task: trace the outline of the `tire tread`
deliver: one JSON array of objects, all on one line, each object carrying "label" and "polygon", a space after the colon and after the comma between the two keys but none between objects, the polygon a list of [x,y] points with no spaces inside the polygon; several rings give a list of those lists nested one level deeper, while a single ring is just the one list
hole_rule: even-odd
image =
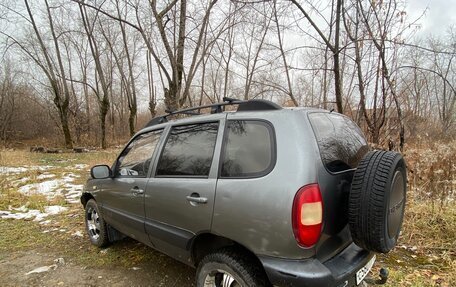
[{"label": "tire tread", "polygon": [[378,151],[370,151],[360,162],[357,169],[354,174],[349,199],[349,225],[353,240],[359,246],[365,249],[377,252],[386,253],[392,248],[385,240],[386,229],[385,218],[387,211],[389,195],[387,190],[395,170],[402,164],[405,166],[402,157],[399,153],[388,151]]}]

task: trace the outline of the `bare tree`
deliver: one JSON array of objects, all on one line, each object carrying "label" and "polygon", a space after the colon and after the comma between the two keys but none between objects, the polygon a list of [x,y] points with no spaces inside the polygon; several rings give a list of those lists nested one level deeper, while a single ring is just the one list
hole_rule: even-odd
[{"label": "bare tree", "polygon": [[[375,144],[379,144],[380,131],[385,123],[386,115],[386,107],[385,92],[379,97],[379,87],[381,84],[381,61],[374,57],[373,64],[375,68],[370,70],[374,72],[370,72],[366,68],[365,62],[370,58],[365,59],[364,54],[371,52],[370,42],[363,40],[368,38],[368,34],[363,31],[363,26],[360,3],[356,0],[352,5],[350,10],[352,15],[348,14],[348,10],[344,10],[343,17],[345,29],[350,40],[353,44],[354,48],[354,60],[356,68],[357,82],[359,97],[359,107],[360,117],[357,117],[359,124],[361,117],[366,122],[371,140]],[[369,79],[374,79],[374,89],[372,89],[372,109],[367,109],[366,97],[366,92],[369,88]]]},{"label": "bare tree", "polygon": [[295,106],[299,105],[293,93],[292,83],[290,71],[287,61],[286,55],[283,43],[283,37],[281,31],[283,28],[280,27],[278,15],[276,2],[274,1],[273,7],[274,19],[276,25],[278,42],[279,44],[279,48],[280,54],[282,59],[286,77],[288,88],[288,95],[292,101]]},{"label": "bare tree", "polygon": [[330,14],[334,13],[335,17],[334,16],[335,22],[330,24],[330,26],[334,25],[335,29],[333,39],[331,39],[331,32],[328,37],[310,15],[306,9],[296,0],[290,0],[298,9],[316,32],[327,48],[331,51],[333,59],[334,86],[335,90],[336,103],[338,112],[343,113],[343,106],[342,83],[342,77],[340,63],[340,43],[341,23],[341,19],[343,0],[335,0],[335,8],[333,4],[333,10]]},{"label": "bare tree", "polygon": [[16,100],[16,95],[15,97],[17,87],[14,81],[15,76],[12,70],[12,66],[10,61],[7,61],[4,65],[3,70],[0,74],[0,136],[0,140],[5,144],[9,139],[9,132],[11,129],[13,116],[15,111],[17,107]]},{"label": "bare tree", "polygon": [[[392,78],[387,57],[386,50],[387,39],[391,28],[398,12],[398,7],[396,2],[382,3],[370,3],[366,9],[363,5],[362,1],[358,0],[359,5],[358,6],[364,26],[365,26],[372,42],[378,53],[378,59],[381,69],[382,81],[382,85],[383,103],[385,100],[387,91],[390,92],[395,105],[399,122],[399,145],[401,150],[403,149],[405,141],[405,131],[403,121],[402,107],[396,90],[395,82]],[[381,13],[379,11],[387,11]]]},{"label": "bare tree", "polygon": [[[17,10],[15,13],[20,15],[31,25],[36,43],[36,47],[28,45],[26,41],[22,41],[11,35],[2,32],[2,34],[19,47],[21,51],[35,63],[45,75],[50,85],[50,89],[53,95],[53,102],[58,111],[60,122],[64,137],[65,147],[71,149],[73,145],[68,118],[68,111],[70,98],[70,94],[65,74],[65,68],[63,64],[62,55],[59,45],[57,36],[55,32],[51,10],[47,0],[45,0],[46,11],[48,19],[49,29],[52,36],[52,41],[55,49],[52,51],[43,38],[42,33],[39,29],[30,6],[28,0],[24,0],[25,7],[27,12],[27,16],[20,14]],[[57,61],[58,67],[54,66]]]},{"label": "bare tree", "polygon": [[[107,146],[106,139],[106,117],[109,110],[109,106],[110,102],[109,100],[110,94],[110,84],[105,74],[101,60],[101,51],[99,50],[97,41],[94,36],[94,30],[95,22],[98,18],[98,12],[96,13],[94,18],[91,20],[84,5],[79,4],[79,8],[81,17],[83,24],[84,29],[88,40],[91,53],[94,60],[96,72],[96,88],[92,87],[92,89],[95,93],[99,107],[99,112],[101,132],[101,146],[104,150]],[[97,88],[100,86],[101,90]]]},{"label": "bare tree", "polygon": [[[184,56],[185,50],[188,45],[188,37],[186,34],[186,29],[188,20],[187,13],[187,0],[178,1],[174,0],[163,5],[155,0],[149,1],[149,8],[152,12],[154,24],[158,31],[159,43],[163,48],[166,56],[165,60],[158,55],[156,45],[156,39],[151,38],[152,31],[148,31],[143,27],[142,20],[139,15],[140,6],[140,2],[131,3],[132,8],[135,9],[137,24],[106,11],[99,7],[77,0],[72,0],[82,5],[91,8],[115,20],[120,21],[126,24],[140,32],[149,51],[167,82],[167,86],[164,89],[164,98],[167,108],[173,110],[184,104],[187,100],[192,81],[204,56],[204,51],[209,47],[202,47],[202,41],[206,32],[212,10],[217,2],[217,0],[212,0],[206,5],[201,23],[192,29],[196,34],[196,40],[190,56],[190,65],[184,65]],[[184,71],[186,66],[189,66],[188,71]],[[212,41],[207,45],[213,45],[214,41]],[[186,79],[183,78],[186,73]],[[166,26],[173,26],[169,28]]]}]

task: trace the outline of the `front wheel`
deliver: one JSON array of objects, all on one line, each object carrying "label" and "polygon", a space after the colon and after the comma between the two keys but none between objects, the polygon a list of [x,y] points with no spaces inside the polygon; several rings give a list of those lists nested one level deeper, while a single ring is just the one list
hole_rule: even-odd
[{"label": "front wheel", "polygon": [[197,270],[197,287],[262,287],[271,286],[263,269],[258,263],[251,260],[246,256],[241,253],[230,249],[226,249],[218,252],[207,255],[200,263]]},{"label": "front wheel", "polygon": [[109,244],[107,228],[106,224],[100,213],[98,206],[95,200],[91,199],[87,203],[85,207],[85,218],[86,230],[90,240],[92,244],[99,247],[103,247]]}]

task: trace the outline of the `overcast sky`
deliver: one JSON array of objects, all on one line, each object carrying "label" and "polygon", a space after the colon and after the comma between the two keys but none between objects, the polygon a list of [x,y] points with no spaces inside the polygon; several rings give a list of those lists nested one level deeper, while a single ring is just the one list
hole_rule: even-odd
[{"label": "overcast sky", "polygon": [[411,20],[418,18],[423,12],[427,8],[428,8],[427,12],[419,22],[421,24],[421,28],[417,34],[417,35],[422,36],[426,36],[430,34],[443,34],[450,24],[456,25],[456,0],[408,0],[407,11],[409,15]]}]

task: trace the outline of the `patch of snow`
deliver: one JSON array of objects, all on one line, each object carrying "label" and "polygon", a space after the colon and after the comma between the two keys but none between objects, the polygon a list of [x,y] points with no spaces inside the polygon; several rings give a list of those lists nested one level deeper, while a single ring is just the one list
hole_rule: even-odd
[{"label": "patch of snow", "polygon": [[54,259],[54,263],[56,264],[65,265],[65,261],[64,258],[60,257],[61,258]]},{"label": "patch of snow", "polygon": [[49,215],[55,215],[65,211],[69,209],[66,207],[61,206],[57,205],[52,205],[54,206],[47,206],[44,208],[46,213]]},{"label": "patch of snow", "polygon": [[142,269],[139,267],[132,267],[131,269],[135,271]]},{"label": "patch of snow", "polygon": [[[19,208],[14,208],[10,211],[0,211],[0,218],[5,219],[32,219],[35,221],[41,221],[45,218],[50,215],[55,215],[62,212],[67,210],[67,207],[57,206],[45,206],[45,212],[41,212],[38,210],[33,210],[35,209],[28,210],[24,205]],[[13,212],[18,211],[20,212]],[[47,223],[42,223],[45,224]]]},{"label": "patch of snow", "polygon": [[45,171],[54,168],[54,166],[46,165],[44,166],[26,166],[14,167],[0,166],[0,174],[4,175],[13,174],[18,174],[23,173],[28,171],[32,171],[36,170],[41,171]]},{"label": "patch of snow", "polygon": [[80,201],[80,197],[82,193],[83,189],[83,185],[81,184],[72,184],[75,178],[81,177],[80,176],[73,173],[67,173],[62,179],[65,183],[61,189],[57,190],[58,193],[63,195],[68,203],[73,203],[71,204],[79,203]]},{"label": "patch of snow", "polygon": [[54,198],[55,194],[52,194],[55,189],[64,183],[64,181],[62,180],[57,179],[53,180],[50,180],[39,183],[34,183],[25,185],[19,188],[19,192],[26,195],[39,194],[47,195],[48,199]]},{"label": "patch of snow", "polygon": [[78,164],[74,165],[74,168],[78,170],[82,170],[87,168],[89,166],[86,164]]},{"label": "patch of snow", "polygon": [[36,273],[40,273],[47,272],[51,270],[55,270],[57,267],[57,265],[55,264],[51,264],[53,265],[39,267],[25,274],[26,275],[28,275]]},{"label": "patch of snow", "polygon": [[28,210],[28,208],[24,205],[18,208],[12,208],[10,205],[8,209],[11,210],[13,210],[21,212],[27,212]]},{"label": "patch of snow", "polygon": [[82,232],[78,230],[78,231],[75,232],[71,235],[74,236],[79,237],[83,237],[83,236]]},{"label": "patch of snow", "polygon": [[83,185],[77,185],[66,183],[63,190],[64,196],[65,198],[68,203],[79,203],[80,201],[80,197],[82,193],[83,189]]},{"label": "patch of snow", "polygon": [[14,174],[26,172],[28,169],[24,167],[10,167],[0,166],[0,174]]},{"label": "patch of snow", "polygon": [[47,233],[55,231],[58,231],[60,229],[56,228],[52,228],[54,229],[45,230],[41,233]]},{"label": "patch of snow", "polygon": [[62,178],[44,181],[40,183],[33,183],[22,186],[18,189],[19,192],[26,195],[39,194],[45,195],[49,199],[53,199],[55,196],[62,195],[68,203],[79,203],[79,199],[82,193],[83,189],[83,184],[73,184],[71,183],[80,176],[73,173],[66,173]]},{"label": "patch of snow", "polygon": [[30,219],[38,217],[41,218],[40,216],[42,213],[38,210],[29,210],[26,212],[13,213],[9,211],[0,211],[0,218],[5,219]]},{"label": "patch of snow", "polygon": [[76,174],[72,173],[65,173],[63,178],[62,179],[67,182],[73,182],[75,178],[79,178],[80,176]]},{"label": "patch of snow", "polygon": [[23,184],[31,179],[30,177],[23,177],[23,178],[13,181],[12,180],[12,185],[15,187],[19,186]]},{"label": "patch of snow", "polygon": [[46,171],[50,169],[55,168],[55,166],[47,165],[43,166],[33,166],[29,167],[33,170],[44,171]]},{"label": "patch of snow", "polygon": [[45,173],[44,173],[40,175],[36,177],[36,178],[40,180],[43,179],[47,179],[52,178],[56,176],[55,174]]}]

